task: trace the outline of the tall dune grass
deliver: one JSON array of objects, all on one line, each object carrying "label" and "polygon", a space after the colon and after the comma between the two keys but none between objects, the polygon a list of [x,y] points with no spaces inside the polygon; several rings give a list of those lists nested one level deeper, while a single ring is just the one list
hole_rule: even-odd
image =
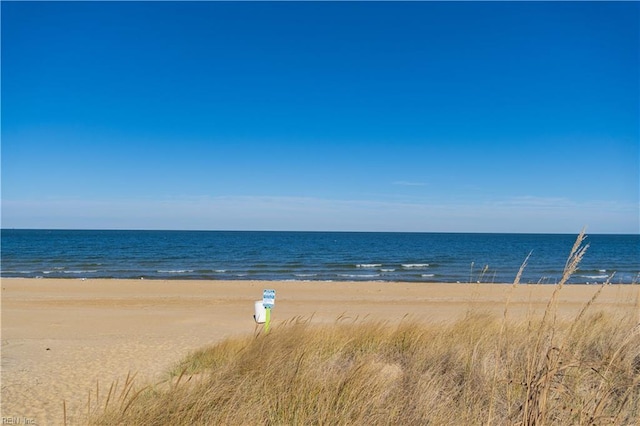
[{"label": "tall dune grass", "polygon": [[[593,297],[573,320],[558,320],[555,315],[556,296],[566,281],[565,277],[556,287],[542,318],[532,317],[516,322],[509,319],[507,304],[502,318],[471,312],[453,324],[424,324],[407,320],[395,325],[380,322],[339,319],[332,325],[315,325],[305,318],[295,318],[272,329],[270,333],[231,339],[193,353],[176,366],[168,382],[136,390],[129,380],[119,396],[96,402],[91,410],[90,423],[101,425],[177,425],[200,424],[259,425],[458,425],[462,424],[525,425],[636,425],[640,420],[640,325],[636,314],[593,311],[592,305],[605,284],[594,291]],[[581,233],[569,257],[565,271],[567,280],[586,250]]]}]

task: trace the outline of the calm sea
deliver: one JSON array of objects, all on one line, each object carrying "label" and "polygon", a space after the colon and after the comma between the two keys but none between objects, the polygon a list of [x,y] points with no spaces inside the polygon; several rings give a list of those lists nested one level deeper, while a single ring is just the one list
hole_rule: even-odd
[{"label": "calm sea", "polygon": [[[1,230],[1,277],[58,278],[126,278],[165,279],[358,281],[363,280],[415,282],[512,282],[526,255],[533,252],[520,282],[535,283],[557,283],[577,235],[425,233],[282,232],[208,231],[105,231],[73,230],[8,230]],[[586,240],[590,245],[578,272],[570,279],[572,283],[600,283],[615,271],[614,283],[638,283],[640,279],[640,235],[589,235]]]}]

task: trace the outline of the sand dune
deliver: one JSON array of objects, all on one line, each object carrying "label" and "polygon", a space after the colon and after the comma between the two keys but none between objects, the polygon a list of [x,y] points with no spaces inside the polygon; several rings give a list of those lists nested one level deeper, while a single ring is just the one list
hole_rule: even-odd
[{"label": "sand dune", "polygon": [[[95,406],[96,387],[102,400],[112,382],[122,383],[129,372],[137,374],[136,382],[161,381],[170,367],[189,352],[230,336],[255,332],[258,328],[253,319],[254,300],[261,300],[263,288],[276,289],[276,303],[273,313],[273,327],[296,316],[313,317],[312,322],[334,322],[338,317],[361,318],[397,322],[407,317],[427,322],[453,321],[472,309],[502,315],[509,296],[509,317],[515,319],[544,311],[553,289],[547,285],[522,285],[512,290],[510,285],[490,284],[461,284],[294,282],[225,281],[78,280],[34,279],[2,279],[2,417],[40,425],[64,423],[63,400],[66,406],[67,424],[83,424],[88,407]],[[593,309],[628,309],[637,316],[640,286],[617,286],[606,287]],[[572,285],[563,288],[559,296],[559,317],[575,315],[597,290],[594,286]]]}]

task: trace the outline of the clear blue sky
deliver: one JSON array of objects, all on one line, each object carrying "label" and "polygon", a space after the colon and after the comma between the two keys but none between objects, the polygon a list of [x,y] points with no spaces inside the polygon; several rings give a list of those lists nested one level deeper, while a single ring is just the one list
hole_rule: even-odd
[{"label": "clear blue sky", "polygon": [[639,2],[443,2],[327,2],[309,3],[287,2],[2,2],[2,228],[309,230],[501,232],[579,232],[584,225],[590,233],[640,233]]}]

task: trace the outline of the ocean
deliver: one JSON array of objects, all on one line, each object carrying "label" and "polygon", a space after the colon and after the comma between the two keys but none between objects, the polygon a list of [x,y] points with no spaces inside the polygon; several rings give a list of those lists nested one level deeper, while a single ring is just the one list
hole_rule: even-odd
[{"label": "ocean", "polygon": [[[319,232],[218,231],[130,231],[108,230],[25,230],[3,229],[0,235],[0,277],[89,279],[96,278],[162,279],[333,281],[435,282],[456,283],[509,283],[513,281],[522,263],[531,251],[531,256],[521,279],[523,283],[555,284],[560,279],[569,253],[577,235],[541,234]],[[640,235],[599,235],[588,235],[586,241],[590,246],[578,270],[569,283],[602,283],[614,272],[613,283],[635,284],[640,281]]]}]

